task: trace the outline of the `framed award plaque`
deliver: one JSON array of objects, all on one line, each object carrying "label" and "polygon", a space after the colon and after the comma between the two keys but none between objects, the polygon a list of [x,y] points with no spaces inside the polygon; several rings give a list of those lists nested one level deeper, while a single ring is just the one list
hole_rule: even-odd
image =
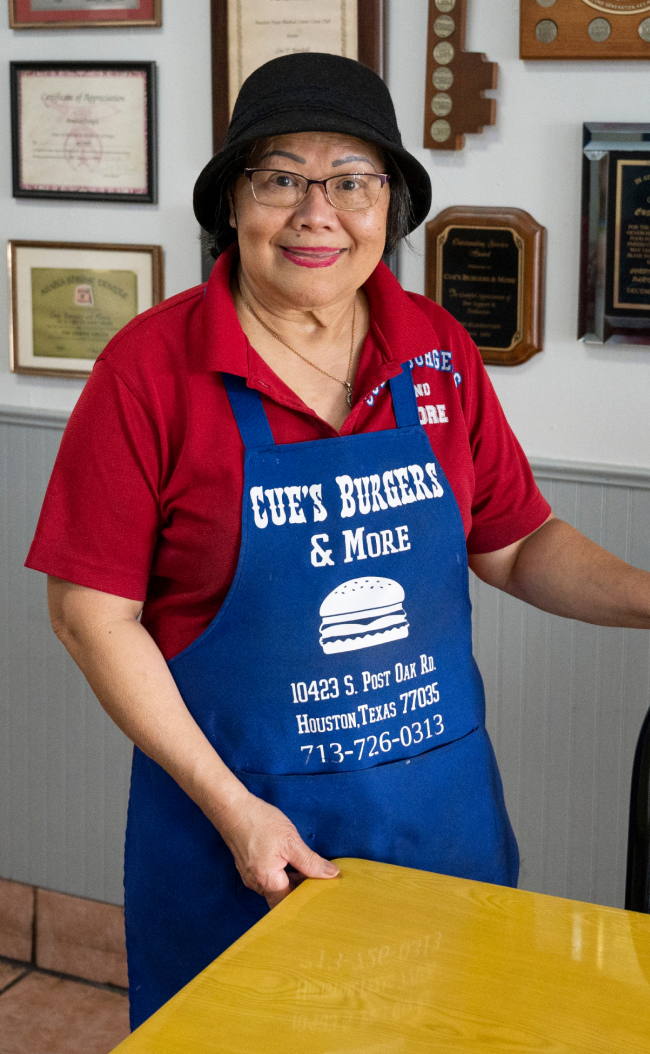
[{"label": "framed award plaque", "polygon": [[526,212],[517,208],[450,207],[426,224],[426,295],[444,307],[463,325],[477,345],[485,363],[513,366],[524,362],[543,349],[544,267],[546,230]]},{"label": "framed award plaque", "polygon": [[638,59],[650,58],[650,0],[520,0],[520,58],[527,59]]},{"label": "framed award plaque", "polygon": [[587,123],[583,127],[582,201],[582,225],[578,338],[588,343],[650,345],[650,124]]}]

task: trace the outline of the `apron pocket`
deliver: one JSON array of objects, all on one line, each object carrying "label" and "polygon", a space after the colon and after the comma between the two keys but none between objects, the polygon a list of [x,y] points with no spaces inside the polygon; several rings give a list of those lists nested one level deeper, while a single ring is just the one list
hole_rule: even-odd
[{"label": "apron pocket", "polygon": [[512,844],[514,839],[503,803],[500,779],[487,733],[480,727],[454,743],[441,746],[415,758],[388,763],[375,768],[318,775],[270,775],[236,771],[237,776],[253,794],[276,806],[293,821],[305,842],[324,858],[356,857],[479,880],[512,884]]}]

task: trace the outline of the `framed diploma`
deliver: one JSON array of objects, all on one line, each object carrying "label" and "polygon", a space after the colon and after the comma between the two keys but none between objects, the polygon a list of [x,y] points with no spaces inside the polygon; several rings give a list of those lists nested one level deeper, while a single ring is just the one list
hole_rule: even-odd
[{"label": "framed diploma", "polygon": [[426,225],[426,295],[447,309],[466,329],[479,348],[484,362],[491,364],[513,366],[524,362],[543,349],[545,239],[546,231],[526,212],[517,208],[452,207],[445,210]]},{"label": "framed diploma", "polygon": [[650,57],[650,0],[520,0],[520,58],[525,59],[646,59]]},{"label": "framed diploma", "polygon": [[13,193],[15,197],[57,198],[146,203],[156,202],[156,68],[154,62],[12,62],[10,66],[11,89]]},{"label": "framed diploma", "polygon": [[9,0],[9,27],[15,29],[44,28],[74,28],[87,27],[92,28],[115,27],[162,26],[162,0]]},{"label": "framed diploma", "polygon": [[650,345],[650,124],[587,123],[583,127],[582,201],[582,230],[578,337],[587,343]]},{"label": "framed diploma", "polygon": [[96,359],[110,339],[134,317],[163,299],[163,255],[160,246],[22,241],[8,242],[10,293],[10,334],[11,370],[16,373],[87,378]]},{"label": "framed diploma", "polygon": [[280,55],[306,51],[327,52],[357,59],[383,76],[385,40],[385,0],[302,0],[298,3],[294,0],[211,0],[212,26],[213,143],[215,152],[223,146],[232,109],[242,83],[259,66]]}]

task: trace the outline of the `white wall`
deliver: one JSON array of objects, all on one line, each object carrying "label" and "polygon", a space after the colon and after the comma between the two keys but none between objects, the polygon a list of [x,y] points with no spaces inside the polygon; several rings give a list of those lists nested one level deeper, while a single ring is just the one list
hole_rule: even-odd
[{"label": "white wall", "polygon": [[[642,62],[582,63],[522,63],[518,58],[518,0],[469,0],[468,49],[483,51],[500,66],[497,126],[467,139],[466,149],[456,155],[421,149],[426,49],[427,0],[390,0],[389,37],[389,80],[405,142],[429,168],[435,189],[432,216],[449,205],[472,204],[522,207],[548,228],[546,350],[521,367],[489,369],[511,422],[530,456],[650,467],[650,348],[602,349],[577,343],[581,127],[584,120],[649,120],[650,65]],[[5,64],[11,58],[155,59],[159,65],[160,199],[157,207],[23,201],[11,199],[8,79],[5,69],[0,132],[0,237],[157,243],[165,248],[167,296],[200,280],[198,231],[190,206],[193,180],[210,153],[209,0],[165,0],[162,30],[16,31],[0,28],[0,54]],[[44,378],[37,381],[9,374],[5,289],[0,285],[0,404],[71,409],[82,382]],[[423,228],[412,237],[419,254],[403,254],[401,278],[407,288],[423,291]]]},{"label": "white wall", "polygon": [[[545,351],[516,368],[492,367],[488,369],[509,419],[529,456],[650,467],[650,347],[625,347],[616,351],[577,342],[580,187],[582,127],[584,121],[648,121],[650,114],[650,62],[523,62],[518,59],[518,0],[468,0],[468,50],[483,52],[500,66],[496,125],[468,138],[463,152],[434,152],[421,149],[426,52],[427,0],[391,0],[389,26],[389,81],[405,143],[427,167],[433,182],[433,215],[451,205],[515,206],[526,210],[548,230]],[[423,293],[424,227],[412,239],[419,253],[402,255],[401,278],[405,287]]]},{"label": "white wall", "polygon": [[[210,22],[209,0],[165,0],[162,29],[46,30],[12,31],[7,28],[6,2],[2,4],[0,36],[0,100],[0,240],[25,239],[161,244],[165,255],[165,287],[167,297],[200,282],[199,228],[194,218],[191,203],[192,188],[197,175],[211,155]],[[8,62],[12,60],[155,60],[158,66],[159,166],[159,204],[135,205],[13,199],[11,193],[10,119]],[[20,376],[9,373],[9,355],[6,282],[0,280],[0,404],[71,410],[83,385],[81,380]]]}]

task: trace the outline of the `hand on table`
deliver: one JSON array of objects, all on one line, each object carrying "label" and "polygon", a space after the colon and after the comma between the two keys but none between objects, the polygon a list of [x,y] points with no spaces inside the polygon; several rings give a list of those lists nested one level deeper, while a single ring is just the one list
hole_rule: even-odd
[{"label": "hand on table", "polygon": [[[272,909],[306,878],[334,878],[340,873],[337,867],[311,850],[302,839],[294,825],[280,810],[250,793],[219,826],[219,830],[234,856],[236,866],[245,885],[266,898]],[[288,873],[285,869],[288,865],[296,870]]]}]

